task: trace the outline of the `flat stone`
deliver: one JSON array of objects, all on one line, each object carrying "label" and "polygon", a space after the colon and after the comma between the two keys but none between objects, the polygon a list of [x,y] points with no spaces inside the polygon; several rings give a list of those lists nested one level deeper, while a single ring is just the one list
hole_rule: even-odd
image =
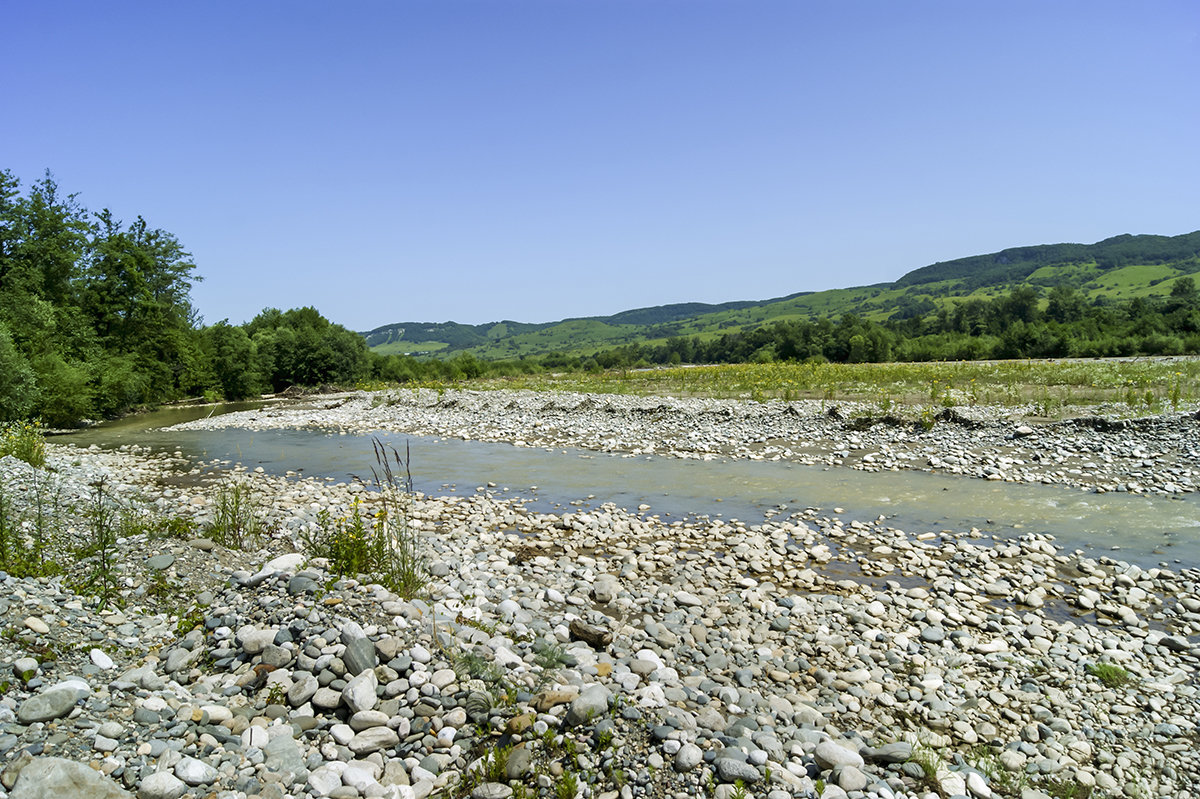
[{"label": "flat stone", "polygon": [[49,626],[40,618],[31,616],[24,619],[23,623],[25,627],[39,634],[48,634],[50,630]]},{"label": "flat stone", "polygon": [[819,742],[814,751],[814,761],[823,769],[831,769],[837,766],[852,766],[859,768],[864,765],[864,758],[856,752],[829,740]]},{"label": "flat stone", "polygon": [[369,639],[365,638],[355,638],[348,643],[342,657],[348,675],[357,676],[379,664],[374,644]]},{"label": "flat stone", "polygon": [[887,744],[877,748],[868,748],[863,751],[863,756],[866,760],[876,763],[901,763],[911,759],[913,748],[911,743],[900,741]]},{"label": "flat stone", "polygon": [[471,799],[507,799],[513,795],[513,789],[504,783],[487,782],[476,787],[470,794]]},{"label": "flat stone", "polygon": [[115,663],[107,653],[97,648],[92,648],[89,653],[90,661],[98,668],[105,670],[109,670],[115,667]]},{"label": "flat stone", "polygon": [[357,733],[346,746],[357,756],[362,756],[379,750],[396,746],[399,742],[397,731],[385,726],[375,726]]},{"label": "flat stone", "polygon": [[10,799],[132,799],[132,795],[106,776],[82,763],[55,757],[33,759],[23,767],[9,795]]},{"label": "flat stone", "polygon": [[296,741],[289,735],[283,734],[271,738],[263,748],[264,758],[264,765],[271,771],[291,773],[294,777],[300,777],[306,772],[304,757]]},{"label": "flat stone", "polygon": [[156,571],[161,571],[169,568],[175,561],[174,555],[168,554],[161,554],[150,557],[145,561],[145,565],[148,569]]}]

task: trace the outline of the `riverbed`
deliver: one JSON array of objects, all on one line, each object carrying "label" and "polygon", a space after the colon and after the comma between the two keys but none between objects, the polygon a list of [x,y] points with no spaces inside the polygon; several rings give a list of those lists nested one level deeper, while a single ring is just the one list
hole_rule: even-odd
[{"label": "riverbed", "polygon": [[[415,489],[432,494],[471,492],[482,486],[527,500],[540,510],[609,504],[670,518],[709,517],[756,522],[813,508],[918,532],[969,532],[1009,539],[1028,533],[1050,534],[1064,549],[1094,555],[1109,553],[1134,563],[1194,566],[1200,562],[1200,503],[1195,492],[1131,490],[1114,475],[1124,464],[1094,476],[1117,490],[1106,490],[1065,480],[1019,479],[1019,467],[1006,479],[919,464],[900,454],[940,446],[943,462],[959,451],[984,462],[988,440],[998,438],[996,431],[947,424],[925,436],[886,425],[849,432],[834,430],[828,414],[809,414],[827,428],[807,438],[803,457],[762,456],[763,445],[747,454],[731,444],[724,451],[682,450],[666,432],[689,426],[681,411],[726,415],[726,443],[761,408],[757,402],[696,406],[653,404],[658,420],[628,424],[626,447],[612,447],[602,435],[590,439],[602,445],[583,449],[585,434],[565,435],[570,417],[613,416],[608,409],[625,398],[532,395],[528,392],[458,392],[436,399],[409,391],[390,404],[361,394],[267,407],[258,404],[163,410],[59,438],[80,446],[114,447],[133,443],[159,451],[179,451],[193,462],[219,466],[237,463],[272,474],[318,476],[332,481],[371,482],[375,439],[408,458]],[[1064,444],[1048,442],[1054,431],[1017,438],[999,410],[983,408],[977,416],[1009,434],[1001,443],[1020,466],[1039,463],[1044,453],[1061,453]],[[1135,452],[1149,446],[1160,462],[1188,463],[1187,436],[1175,454],[1157,429],[1142,423],[1151,433],[1138,441],[1135,428],[1106,434],[1090,430],[1091,443],[1120,444]],[[542,407],[542,419],[512,420],[514,407]],[[775,412],[785,420],[804,419],[791,404]],[[765,419],[756,430],[779,433],[779,419]],[[638,402],[627,402],[627,417],[645,417]],[[980,444],[964,448],[959,435],[965,431]],[[463,424],[464,413],[477,420],[471,429]],[[587,428],[587,418],[574,421],[576,431]],[[556,434],[543,423],[553,418]],[[794,452],[780,442],[777,451]]]}]

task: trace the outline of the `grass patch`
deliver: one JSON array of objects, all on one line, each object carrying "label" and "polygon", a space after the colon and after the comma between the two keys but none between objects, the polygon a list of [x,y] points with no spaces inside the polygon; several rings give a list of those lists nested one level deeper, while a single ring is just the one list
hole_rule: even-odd
[{"label": "grass patch", "polygon": [[[892,363],[756,363],[511,376],[464,381],[452,386],[479,390],[499,388],[656,396],[691,396],[790,401],[794,400],[853,401],[868,403],[880,409],[933,405],[942,408],[983,404],[1032,409],[1042,415],[1066,415],[1078,407],[1107,404],[1127,405],[1131,412],[1150,412],[1169,407],[1175,410],[1200,399],[1200,359],[1142,360],[1035,360]],[[425,387],[444,390],[452,385],[421,384]]]},{"label": "grass patch", "polygon": [[1107,688],[1118,688],[1137,681],[1133,674],[1118,665],[1110,663],[1095,663],[1086,666],[1086,671],[1101,681]]}]

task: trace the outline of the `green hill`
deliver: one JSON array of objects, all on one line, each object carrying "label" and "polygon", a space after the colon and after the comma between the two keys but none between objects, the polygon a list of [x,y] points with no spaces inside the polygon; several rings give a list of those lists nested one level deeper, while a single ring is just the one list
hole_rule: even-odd
[{"label": "green hill", "polygon": [[992,299],[1026,284],[1044,296],[1053,286],[1064,285],[1077,289],[1090,303],[1169,295],[1175,278],[1200,271],[1200,231],[1177,236],[1119,235],[1090,245],[1069,243],[1020,247],[928,265],[909,272],[894,282],[816,292],[804,292],[764,301],[741,301],[718,304],[684,303],[634,309],[605,317],[576,318],[540,324],[505,321],[472,326],[455,323],[404,322],[387,325],[362,334],[372,349],[382,353],[428,354],[443,357],[465,352],[484,359],[504,359],[553,353],[581,355],[634,343],[659,343],[676,336],[708,338],[790,319],[840,318],[847,313],[878,321],[923,315],[973,299]]}]

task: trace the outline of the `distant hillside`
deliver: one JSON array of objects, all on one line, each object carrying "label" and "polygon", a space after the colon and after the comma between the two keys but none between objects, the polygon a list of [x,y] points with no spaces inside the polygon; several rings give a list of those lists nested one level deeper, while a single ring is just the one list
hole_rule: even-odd
[{"label": "distant hillside", "polygon": [[633,343],[660,343],[673,336],[712,337],[788,319],[838,318],[848,313],[878,321],[922,315],[974,298],[989,299],[1005,294],[1017,285],[1030,285],[1042,293],[1060,283],[1078,289],[1089,302],[1168,295],[1175,278],[1200,271],[1200,231],[1177,236],[1119,235],[1090,245],[1069,243],[1021,247],[924,266],[907,273],[894,282],[816,292],[804,292],[764,301],[738,301],[719,304],[683,303],[634,309],[609,316],[566,319],[558,322],[535,324],[506,321],[473,326],[454,323],[405,322],[386,325],[363,334],[371,348],[382,353],[428,354],[443,357],[465,352],[486,359],[514,358],[551,353],[585,354]]}]

